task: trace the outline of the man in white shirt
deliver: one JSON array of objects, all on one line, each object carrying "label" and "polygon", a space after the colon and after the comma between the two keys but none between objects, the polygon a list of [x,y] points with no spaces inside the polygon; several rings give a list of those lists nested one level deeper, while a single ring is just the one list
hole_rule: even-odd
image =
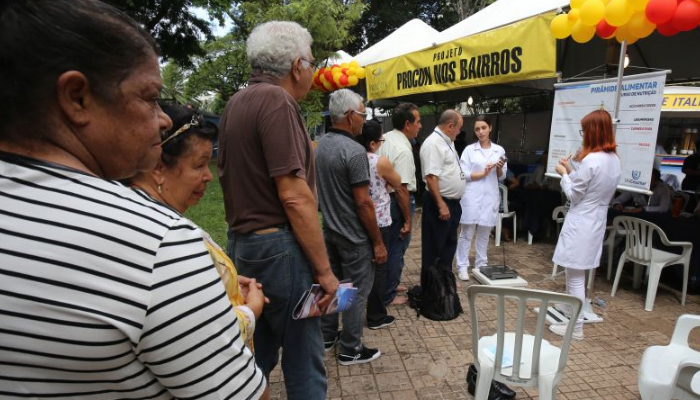
[{"label": "man in white shirt", "polygon": [[[648,201],[647,196],[640,193],[632,192],[624,192],[615,198],[612,203],[614,208],[618,210],[623,210],[630,213],[639,213],[643,211],[654,213],[665,213],[669,211],[671,203],[671,188],[660,180],[660,171],[657,169],[653,169],[651,178],[650,187],[653,193]],[[633,202],[634,208],[623,209],[623,205],[631,200]]]},{"label": "man in white shirt", "polygon": [[439,257],[443,264],[451,265],[457,246],[457,232],[461,215],[460,200],[465,190],[466,184],[466,175],[461,171],[459,157],[453,143],[463,124],[463,117],[456,110],[446,110],[441,115],[438,121],[438,125],[434,131],[424,142],[420,151],[423,179],[428,189],[423,196],[422,235],[422,271],[427,270]]},{"label": "man in white shirt", "polygon": [[402,204],[392,191],[391,196],[391,214],[392,222],[389,242],[385,244],[389,253],[386,267],[387,273],[385,290],[381,297],[383,305],[396,304],[403,304],[407,303],[407,297],[397,296],[398,291],[405,291],[407,287],[399,285],[404,263],[404,256],[411,239],[411,225],[415,210],[415,199],[414,194],[417,188],[416,179],[416,169],[410,140],[416,138],[422,126],[418,109],[413,103],[402,103],[395,108],[392,118],[393,130],[384,135],[384,142],[377,153],[388,158],[393,167],[400,175],[402,185],[406,186],[409,193],[409,204]]}]

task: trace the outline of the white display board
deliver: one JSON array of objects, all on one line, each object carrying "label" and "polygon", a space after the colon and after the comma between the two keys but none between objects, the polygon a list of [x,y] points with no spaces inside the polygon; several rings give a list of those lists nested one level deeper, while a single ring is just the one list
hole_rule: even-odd
[{"label": "white display board", "polygon": [[[621,161],[621,176],[618,188],[622,190],[649,193],[651,174],[654,158],[655,148],[666,76],[671,71],[660,71],[623,77],[618,120],[616,131],[617,152]],[[561,158],[566,158],[575,154],[582,147],[581,127],[580,122],[583,117],[592,111],[602,108],[614,115],[614,107],[617,90],[617,78],[560,84],[555,84],[555,96],[550,135],[547,175],[554,177],[559,177],[554,168]]]}]

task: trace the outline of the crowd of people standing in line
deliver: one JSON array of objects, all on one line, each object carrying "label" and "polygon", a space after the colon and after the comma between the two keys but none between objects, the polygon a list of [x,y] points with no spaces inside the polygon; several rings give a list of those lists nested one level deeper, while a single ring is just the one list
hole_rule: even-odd
[{"label": "crowd of people standing in line", "polygon": [[[175,107],[162,109],[157,101],[162,84],[154,40],[135,22],[115,8],[97,0],[74,0],[69,8],[62,1],[28,0],[0,5],[0,62],[5,72],[0,78],[0,176],[0,326],[1,394],[10,398],[45,395],[103,399],[130,396],[145,398],[269,398],[267,382],[280,357],[289,399],[324,399],[328,390],[323,352],[337,350],[339,364],[350,365],[376,360],[382,352],[365,346],[361,338],[366,316],[369,329],[380,329],[395,322],[385,307],[404,302],[400,280],[415,214],[416,169],[411,142],[422,128],[419,110],[412,104],[399,104],[392,117],[394,130],[383,135],[377,123],[367,123],[363,98],[346,88],[334,92],[328,100],[332,126],[313,149],[297,103],[310,90],[314,64],[311,34],[295,22],[271,21],[257,26],[247,40],[247,55],[253,71],[247,86],[229,99],[218,131],[191,110]],[[493,226],[499,203],[497,183],[507,176],[505,149],[490,141],[491,122],[477,117],[474,128],[478,141],[458,156],[454,143],[464,121],[456,110],[445,110],[420,149],[421,177],[428,190],[423,194],[422,269],[439,259],[451,265],[457,251],[460,278],[468,265],[469,242],[476,231],[477,268],[486,264],[484,232]],[[609,203],[620,170],[606,112],[596,112],[583,119],[584,147],[577,172],[564,159],[557,168],[574,217],[566,219],[554,261],[567,268],[567,290],[579,296],[578,271],[597,265],[602,205]],[[225,251],[182,213],[198,202],[213,177],[208,168],[213,139],[219,134],[217,172],[223,191],[229,239]],[[318,307],[328,307],[342,279],[350,279],[359,290],[354,307],[342,314],[342,331],[336,314],[318,318],[292,319],[292,309],[314,281],[325,291]],[[586,255],[585,260],[571,258],[574,246]],[[323,215],[323,227],[318,220],[318,205]],[[582,237],[591,238],[581,251]]]}]

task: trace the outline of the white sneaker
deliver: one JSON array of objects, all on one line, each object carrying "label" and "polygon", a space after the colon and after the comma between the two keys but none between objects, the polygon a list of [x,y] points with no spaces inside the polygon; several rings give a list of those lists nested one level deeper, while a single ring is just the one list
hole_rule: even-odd
[{"label": "white sneaker", "polygon": [[[564,337],[566,332],[567,326],[566,324],[558,324],[556,325],[550,325],[549,330],[553,333],[559,336]],[[583,340],[584,336],[583,335],[583,330],[574,328],[572,338],[576,340]]]},{"label": "white sneaker", "polygon": [[458,276],[461,281],[468,281],[469,279],[469,275],[468,270],[465,269],[463,270],[460,269],[458,272]]}]

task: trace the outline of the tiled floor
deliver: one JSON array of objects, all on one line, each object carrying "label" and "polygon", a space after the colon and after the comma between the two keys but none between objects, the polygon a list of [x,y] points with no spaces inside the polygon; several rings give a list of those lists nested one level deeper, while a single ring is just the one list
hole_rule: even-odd
[{"label": "tiled floor", "polygon": [[[471,399],[466,387],[465,378],[468,365],[473,359],[466,287],[475,283],[473,279],[460,285],[461,301],[466,312],[451,322],[438,322],[416,317],[416,313],[406,305],[391,307],[389,312],[397,317],[397,322],[388,328],[377,330],[364,329],[364,340],[367,346],[380,348],[382,357],[371,363],[347,367],[338,365],[333,353],[326,354],[326,364],[328,376],[328,398],[347,400],[373,399],[390,400],[439,399]],[[566,371],[558,387],[559,399],[638,399],[637,368],[644,350],[649,346],[668,344],[677,317],[686,313],[700,314],[700,295],[688,295],[685,308],[680,305],[680,292],[660,287],[652,313],[643,310],[645,287],[639,290],[632,289],[631,279],[623,277],[617,297],[610,297],[611,285],[601,274],[596,280],[595,295],[607,301],[607,309],[595,308],[596,312],[604,318],[604,323],[586,325],[584,341],[572,341]],[[562,292],[566,289],[563,274],[553,281],[546,279],[551,275],[554,238],[537,241],[529,246],[521,234],[517,243],[505,242],[509,265],[528,281],[530,288]],[[420,227],[416,226],[408,252],[402,282],[409,287],[420,282]],[[271,376],[271,391],[273,399],[287,399],[279,366]],[[536,388],[513,388],[518,392],[517,399],[537,399],[539,394]],[[491,239],[488,258],[493,261],[501,260],[501,248],[495,247]],[[700,345],[700,332],[691,334],[691,345],[697,349]],[[556,344],[561,341],[547,331],[545,338]],[[484,319],[495,319],[495,314]]]}]

